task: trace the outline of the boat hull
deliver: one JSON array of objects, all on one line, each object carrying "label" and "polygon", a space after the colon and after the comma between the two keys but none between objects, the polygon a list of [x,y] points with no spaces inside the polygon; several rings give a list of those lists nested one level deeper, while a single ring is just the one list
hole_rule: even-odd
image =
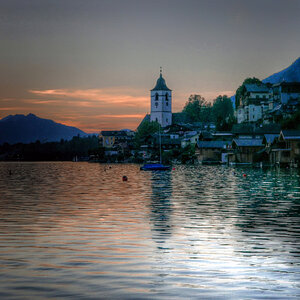
[{"label": "boat hull", "polygon": [[170,166],[165,166],[161,164],[146,164],[141,167],[140,166],[140,170],[148,171],[163,170],[169,170],[170,168]]}]

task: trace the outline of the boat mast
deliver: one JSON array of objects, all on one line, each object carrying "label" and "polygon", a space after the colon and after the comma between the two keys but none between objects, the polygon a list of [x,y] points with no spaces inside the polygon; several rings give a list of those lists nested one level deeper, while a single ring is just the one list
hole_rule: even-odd
[{"label": "boat mast", "polygon": [[160,150],[159,148],[160,152],[160,164],[162,164],[162,160],[161,149],[161,140],[160,127],[160,123],[159,125],[159,140]]}]

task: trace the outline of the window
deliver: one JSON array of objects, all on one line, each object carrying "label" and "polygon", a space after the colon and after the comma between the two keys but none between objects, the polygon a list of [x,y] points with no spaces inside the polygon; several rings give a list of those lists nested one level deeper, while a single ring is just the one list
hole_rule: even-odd
[{"label": "window", "polygon": [[156,122],[158,122],[158,118],[156,118]]},{"label": "window", "polygon": [[166,118],[166,123],[168,123],[168,118]]},{"label": "window", "polygon": [[158,102],[155,102],[155,106],[157,109],[158,105]]},{"label": "window", "polygon": [[165,100],[168,101],[168,93],[166,93],[165,96]]},{"label": "window", "polygon": [[158,93],[156,93],[155,96],[155,100],[158,101]]},{"label": "window", "polygon": [[168,101],[166,101],[166,106],[168,106]]}]

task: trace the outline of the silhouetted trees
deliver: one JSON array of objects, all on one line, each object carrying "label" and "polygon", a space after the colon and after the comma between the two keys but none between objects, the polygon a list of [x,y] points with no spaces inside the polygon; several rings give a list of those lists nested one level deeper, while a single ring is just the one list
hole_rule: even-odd
[{"label": "silhouetted trees", "polygon": [[188,121],[192,123],[195,122],[215,122],[217,130],[231,130],[232,126],[235,122],[233,106],[230,98],[225,95],[220,95],[214,100],[212,104],[206,101],[202,96],[198,95],[191,95],[186,103],[182,112],[186,114]]},{"label": "silhouetted trees", "polygon": [[231,99],[229,98],[225,95],[221,96],[220,94],[214,101],[212,108],[212,114],[216,125],[216,129],[220,131],[230,131],[232,127],[233,124],[235,123],[234,112],[232,104]]},{"label": "silhouetted trees", "polygon": [[92,154],[98,154],[100,150],[98,137],[94,135],[93,136],[85,137],[74,136],[71,141],[67,141],[62,139],[58,142],[52,142],[42,143],[38,140],[34,143],[24,144],[20,143],[12,145],[5,143],[0,146],[0,160],[16,160],[39,161],[45,160],[49,161],[60,160],[72,160],[75,156],[80,157],[86,157]]},{"label": "silhouetted trees", "polygon": [[138,147],[145,143],[146,143],[147,138],[154,133],[158,132],[161,128],[160,124],[158,122],[154,121],[150,122],[151,121],[143,121],[139,127],[135,135],[134,142],[136,147]]},{"label": "silhouetted trees", "polygon": [[283,120],[281,122],[282,129],[300,129],[300,109],[298,109],[291,117]]},{"label": "silhouetted trees", "polygon": [[186,114],[190,122],[201,122],[199,121],[206,122],[210,122],[212,118],[211,113],[211,104],[206,101],[201,95],[193,94],[195,95],[190,95],[190,96],[184,107],[182,112]]}]

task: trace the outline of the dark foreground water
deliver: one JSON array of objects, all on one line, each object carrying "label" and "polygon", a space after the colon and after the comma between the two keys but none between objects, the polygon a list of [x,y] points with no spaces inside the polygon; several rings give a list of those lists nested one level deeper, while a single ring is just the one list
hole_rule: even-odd
[{"label": "dark foreground water", "polygon": [[[138,165],[107,165],[83,163],[0,163],[0,299],[185,299],[300,299],[300,176],[297,170],[236,169],[218,166],[178,166],[175,170],[164,172],[141,172]],[[122,182],[122,175],[128,176],[128,182]]]}]

